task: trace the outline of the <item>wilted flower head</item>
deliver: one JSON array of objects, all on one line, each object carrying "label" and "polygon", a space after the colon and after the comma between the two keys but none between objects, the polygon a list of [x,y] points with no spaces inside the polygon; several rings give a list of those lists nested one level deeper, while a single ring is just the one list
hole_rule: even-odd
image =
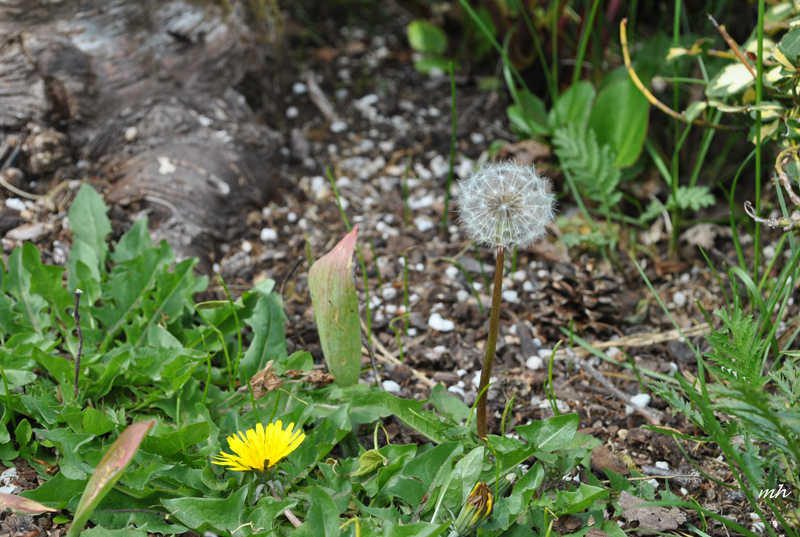
[{"label": "wilted flower head", "polygon": [[302,430],[294,431],[294,423],[290,423],[284,430],[281,419],[265,426],[260,423],[254,428],[243,432],[237,432],[227,437],[228,446],[234,454],[221,452],[212,459],[212,463],[223,466],[236,471],[264,471],[272,467],[292,452],[303,442],[305,435]]},{"label": "wilted flower head", "polygon": [[537,174],[533,166],[524,166],[508,162],[485,165],[468,178],[459,183],[460,189],[458,199],[461,220],[469,236],[477,242],[491,246],[526,246],[544,234],[546,225],[551,221],[554,215],[554,195],[548,191],[549,181]]},{"label": "wilted flower head", "polygon": [[488,518],[492,511],[493,505],[493,497],[488,485],[483,482],[478,482],[473,488],[464,503],[460,512],[453,525],[450,537],[463,537],[469,535]]}]

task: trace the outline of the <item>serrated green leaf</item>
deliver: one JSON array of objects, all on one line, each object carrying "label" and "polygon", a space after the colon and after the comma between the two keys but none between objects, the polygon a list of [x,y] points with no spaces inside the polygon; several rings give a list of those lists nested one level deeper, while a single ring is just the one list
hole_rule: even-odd
[{"label": "serrated green leaf", "polygon": [[576,433],[580,422],[580,420],[577,414],[566,414],[546,419],[548,420],[537,421],[529,425],[518,426],[515,431],[523,438],[535,446],[538,451],[545,452],[552,452],[569,448]]},{"label": "serrated green leaf", "polygon": [[682,210],[686,210],[697,211],[703,208],[712,206],[715,202],[714,197],[707,186],[680,186],[675,193],[673,197],[672,193],[667,203],[667,209],[672,209],[676,207]]},{"label": "serrated green leaf", "polygon": [[798,57],[800,56],[800,28],[795,28],[785,33],[778,44],[778,48],[793,65],[797,66]]},{"label": "serrated green leaf", "polygon": [[581,193],[603,206],[608,207],[618,202],[621,196],[618,186],[622,174],[615,163],[613,152],[609,146],[600,146],[592,129],[587,128],[583,129],[573,123],[564,127],[556,130],[553,139],[554,148],[562,166],[566,172],[570,173]]}]

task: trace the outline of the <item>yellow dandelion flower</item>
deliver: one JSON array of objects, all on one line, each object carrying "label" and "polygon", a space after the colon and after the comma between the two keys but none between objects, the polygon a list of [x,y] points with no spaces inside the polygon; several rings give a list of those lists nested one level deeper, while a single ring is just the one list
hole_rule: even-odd
[{"label": "yellow dandelion flower", "polygon": [[278,420],[265,426],[259,422],[256,427],[243,432],[239,431],[227,437],[228,446],[233,453],[229,453],[222,451],[211,460],[213,464],[224,466],[235,471],[264,471],[272,467],[296,449],[305,440],[305,434],[301,429],[294,431],[294,423],[290,423],[284,430],[282,420]]}]

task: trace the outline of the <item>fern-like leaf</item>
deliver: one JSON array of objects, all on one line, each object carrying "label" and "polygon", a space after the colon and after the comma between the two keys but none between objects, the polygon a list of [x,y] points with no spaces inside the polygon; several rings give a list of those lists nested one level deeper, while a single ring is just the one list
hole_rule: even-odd
[{"label": "fern-like leaf", "polygon": [[615,163],[615,155],[609,145],[600,146],[593,130],[589,128],[583,128],[575,124],[569,124],[556,130],[553,137],[553,143],[556,153],[564,170],[571,175],[580,191],[594,201],[603,206],[608,207],[618,202],[621,197],[618,187],[621,174]]},{"label": "fern-like leaf", "polygon": [[682,210],[687,210],[697,211],[703,208],[714,205],[715,201],[714,197],[707,186],[679,186],[674,196],[671,195],[668,201],[667,207],[671,209],[675,207]]}]

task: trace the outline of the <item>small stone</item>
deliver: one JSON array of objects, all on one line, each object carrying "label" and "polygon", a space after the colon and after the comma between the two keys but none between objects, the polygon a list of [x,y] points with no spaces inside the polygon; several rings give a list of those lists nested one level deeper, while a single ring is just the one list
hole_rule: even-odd
[{"label": "small stone", "polygon": [[668,471],[670,468],[668,462],[664,461],[656,461],[655,463],[655,467],[661,470],[663,470]]},{"label": "small stone", "polygon": [[418,231],[423,232],[429,231],[435,227],[435,224],[428,218],[423,216],[419,216],[414,219],[414,224]]},{"label": "small stone", "polygon": [[401,390],[401,386],[396,382],[392,380],[382,380],[382,386],[385,391],[391,393],[399,393]]},{"label": "small stone", "polygon": [[305,84],[301,82],[295,82],[292,87],[292,90],[294,94],[299,95],[305,94],[307,92],[307,88]]},{"label": "small stone", "polygon": [[456,292],[456,297],[459,302],[465,302],[469,299],[470,295],[467,291],[461,289]]},{"label": "small stone", "polygon": [[249,242],[251,241],[244,240],[241,245],[242,252],[249,253],[251,252],[253,248],[252,243]]},{"label": "small stone", "polygon": [[274,229],[270,228],[263,228],[260,233],[260,239],[264,242],[269,242],[277,240],[277,233]]},{"label": "small stone", "polygon": [[470,134],[470,140],[473,144],[478,145],[482,145],[485,140],[485,138],[483,134],[475,132],[474,132]]},{"label": "small stone", "polygon": [[634,407],[642,409],[646,408],[649,404],[651,400],[650,395],[645,393],[638,393],[630,398],[630,402]]},{"label": "small stone", "polygon": [[397,290],[393,287],[389,286],[382,288],[381,294],[384,300],[393,300],[397,295]]},{"label": "small stone", "polygon": [[454,280],[458,277],[459,273],[459,269],[454,266],[450,265],[445,269],[445,273],[448,278],[452,280]]},{"label": "small stone", "polygon": [[409,199],[408,204],[409,208],[413,210],[417,210],[429,207],[433,205],[434,201],[434,196],[431,194],[429,194],[419,198],[413,198]]},{"label": "small stone", "polygon": [[131,127],[126,128],[123,135],[126,142],[131,142],[135,140],[138,136],[138,129],[135,127],[131,126]]},{"label": "small stone", "polygon": [[454,330],[455,326],[454,322],[450,320],[444,318],[438,313],[435,312],[430,315],[428,322],[428,326],[433,329],[442,332],[450,332]]},{"label": "small stone", "polygon": [[30,223],[22,225],[9,231],[5,236],[7,239],[19,241],[34,241],[44,234],[46,231],[46,227],[44,223],[39,222],[37,223]]},{"label": "small stone", "polygon": [[526,361],[526,367],[532,370],[538,370],[543,368],[544,362],[542,358],[538,356],[530,356]]},{"label": "small stone", "polygon": [[549,360],[551,356],[552,352],[552,349],[546,348],[542,348],[537,351],[538,356],[543,359]]},{"label": "small stone", "polygon": [[13,210],[21,212],[25,210],[26,208],[24,201],[18,198],[10,198],[5,201],[6,207]]},{"label": "small stone", "polygon": [[466,395],[462,387],[454,385],[447,388],[448,392],[458,395],[464,399]]},{"label": "small stone", "polygon": [[347,125],[344,121],[338,120],[331,122],[330,128],[331,132],[335,133],[339,133],[343,132],[347,129]]},{"label": "small stone", "polygon": [[291,106],[286,109],[286,117],[290,119],[296,118],[299,114],[299,110],[295,106]]},{"label": "small stone", "polygon": [[510,303],[519,303],[519,297],[517,292],[513,290],[506,290],[502,292],[502,298],[506,301]]},{"label": "small stone", "polygon": [[524,281],[522,287],[525,292],[532,292],[535,288],[531,281]]},{"label": "small stone", "polygon": [[687,300],[686,294],[681,291],[678,291],[673,294],[673,302],[676,307],[682,307],[686,304]]}]

